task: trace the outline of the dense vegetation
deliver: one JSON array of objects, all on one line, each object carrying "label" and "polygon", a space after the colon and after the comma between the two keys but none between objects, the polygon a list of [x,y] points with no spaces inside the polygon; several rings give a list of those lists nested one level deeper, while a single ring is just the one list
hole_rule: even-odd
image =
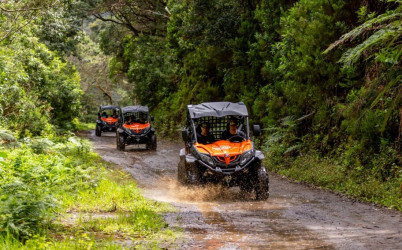
[{"label": "dense vegetation", "polygon": [[[260,143],[268,156],[266,163],[271,170],[368,200],[402,209],[401,133],[402,101],[400,56],[401,52],[401,1],[387,0],[380,1],[308,0],[275,0],[243,1],[203,0],[185,1],[179,0],[161,1],[146,1],[142,8],[152,10],[153,15],[146,14],[151,21],[144,21],[143,16],[133,13],[127,14],[136,4],[126,0],[119,7],[108,5],[107,1],[102,1],[102,8],[94,8],[107,23],[105,30],[99,33],[98,39],[104,52],[114,56],[110,66],[114,73],[124,74],[135,87],[130,95],[138,103],[149,105],[156,116],[160,134],[176,136],[184,117],[186,104],[208,101],[242,101],[247,104],[253,122],[261,124],[266,132]],[[138,27],[135,31],[125,27]],[[106,19],[106,13],[112,13]],[[155,5],[146,6],[150,2]]]},{"label": "dense vegetation", "polygon": [[[113,241],[115,235],[124,234],[120,239],[132,240],[133,244],[144,248],[157,247],[161,237],[167,241],[174,238],[174,234],[166,229],[166,225],[160,213],[172,209],[164,205],[144,199],[130,177],[114,169],[106,168],[105,163],[93,152],[89,142],[78,138],[71,132],[78,129],[90,129],[79,121],[88,103],[84,97],[91,87],[87,78],[81,78],[79,70],[86,68],[89,72],[98,62],[84,64],[79,62],[83,50],[90,48],[93,54],[97,54],[97,46],[92,47],[84,42],[89,41],[81,29],[82,15],[79,2],[69,1],[1,1],[0,6],[0,207],[0,249],[85,249],[96,248],[121,249],[122,245]],[[87,217],[84,213],[95,214],[108,212],[110,216]]]},{"label": "dense vegetation", "polygon": [[156,0],[134,1],[77,0],[57,1],[22,0],[18,1],[1,1],[0,6],[0,190],[0,242],[11,244],[9,239],[25,241],[36,234],[42,235],[61,205],[61,198],[71,195],[71,186],[77,186],[90,193],[95,187],[88,177],[98,159],[87,152],[91,150],[68,133],[79,125],[77,118],[92,120],[99,104],[113,103],[122,105],[137,104],[149,105],[156,120],[159,134],[176,137],[178,129],[182,126],[187,104],[208,101],[242,101],[247,104],[252,122],[261,124],[265,134],[258,140],[266,155],[266,165],[270,170],[360,198],[402,210],[402,144],[401,23],[402,8],[400,0],[247,0]]}]

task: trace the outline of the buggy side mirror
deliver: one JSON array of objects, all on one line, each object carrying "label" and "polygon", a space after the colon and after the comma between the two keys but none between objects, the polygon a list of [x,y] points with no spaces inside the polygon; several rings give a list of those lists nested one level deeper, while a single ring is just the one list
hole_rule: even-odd
[{"label": "buggy side mirror", "polygon": [[154,117],[152,115],[150,118],[151,122],[155,121],[154,120]]},{"label": "buggy side mirror", "polygon": [[182,137],[183,141],[187,142],[188,140],[188,132],[185,128],[183,131],[182,129]]},{"label": "buggy side mirror", "polygon": [[260,125],[255,125],[257,124],[253,125],[253,135],[255,136],[259,136],[261,132]]}]

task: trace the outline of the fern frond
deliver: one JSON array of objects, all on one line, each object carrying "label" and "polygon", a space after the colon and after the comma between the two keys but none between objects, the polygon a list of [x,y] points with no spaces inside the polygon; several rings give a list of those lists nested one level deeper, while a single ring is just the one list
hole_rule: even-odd
[{"label": "fern frond", "polygon": [[399,26],[398,28],[391,26],[391,27],[377,31],[362,43],[344,53],[340,60],[337,62],[344,63],[347,67],[355,63],[361,56],[363,52],[378,45],[382,45],[390,41],[397,39],[401,34],[401,29]]},{"label": "fern frond", "polygon": [[284,126],[289,126],[294,125],[296,120],[295,116],[288,116],[284,117],[281,121],[281,124]]},{"label": "fern frond", "polygon": [[5,130],[0,130],[0,140],[7,142],[12,142],[16,141],[16,139],[9,131]]},{"label": "fern frond", "polygon": [[353,41],[356,38],[369,31],[381,29],[385,23],[390,23],[396,20],[400,25],[400,19],[402,18],[401,7],[398,8],[387,12],[367,21],[366,22],[347,33],[341,36],[341,38],[336,41],[329,46],[324,52],[325,55],[327,53],[336,47],[347,42]]},{"label": "fern frond", "polygon": [[297,150],[302,146],[298,144],[291,146],[287,148],[284,152],[284,154],[290,153]]}]

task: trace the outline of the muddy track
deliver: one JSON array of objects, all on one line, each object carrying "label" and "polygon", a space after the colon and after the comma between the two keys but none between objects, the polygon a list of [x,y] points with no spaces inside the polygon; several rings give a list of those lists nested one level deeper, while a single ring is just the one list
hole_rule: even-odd
[{"label": "muddy track", "polygon": [[126,151],[122,152],[116,150],[115,137],[113,133],[105,133],[100,137],[95,137],[94,131],[80,133],[94,142],[95,151],[101,155],[104,160],[120,165],[124,170],[131,174],[138,184],[144,191],[145,196],[155,200],[169,202],[178,208],[179,212],[165,216],[170,226],[179,226],[184,229],[186,239],[168,248],[189,249],[402,249],[402,213],[359,202],[322,190],[291,182],[278,176],[270,175],[270,198],[266,201],[255,201],[250,197],[241,197],[240,192],[237,188],[226,189],[218,186],[191,188],[181,186],[177,181],[177,165],[182,144],[168,141],[159,140],[157,151],[147,151],[145,147],[127,146]]}]

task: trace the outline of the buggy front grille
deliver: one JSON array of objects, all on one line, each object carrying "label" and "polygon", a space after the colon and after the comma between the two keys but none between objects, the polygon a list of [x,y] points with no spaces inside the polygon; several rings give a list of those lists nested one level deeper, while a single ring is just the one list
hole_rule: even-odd
[{"label": "buggy front grille", "polygon": [[[219,162],[226,163],[226,161],[225,157],[221,156],[215,156],[215,159]],[[237,160],[239,156],[240,155],[236,155],[228,157],[229,159],[228,163],[229,162],[230,163]]]}]

